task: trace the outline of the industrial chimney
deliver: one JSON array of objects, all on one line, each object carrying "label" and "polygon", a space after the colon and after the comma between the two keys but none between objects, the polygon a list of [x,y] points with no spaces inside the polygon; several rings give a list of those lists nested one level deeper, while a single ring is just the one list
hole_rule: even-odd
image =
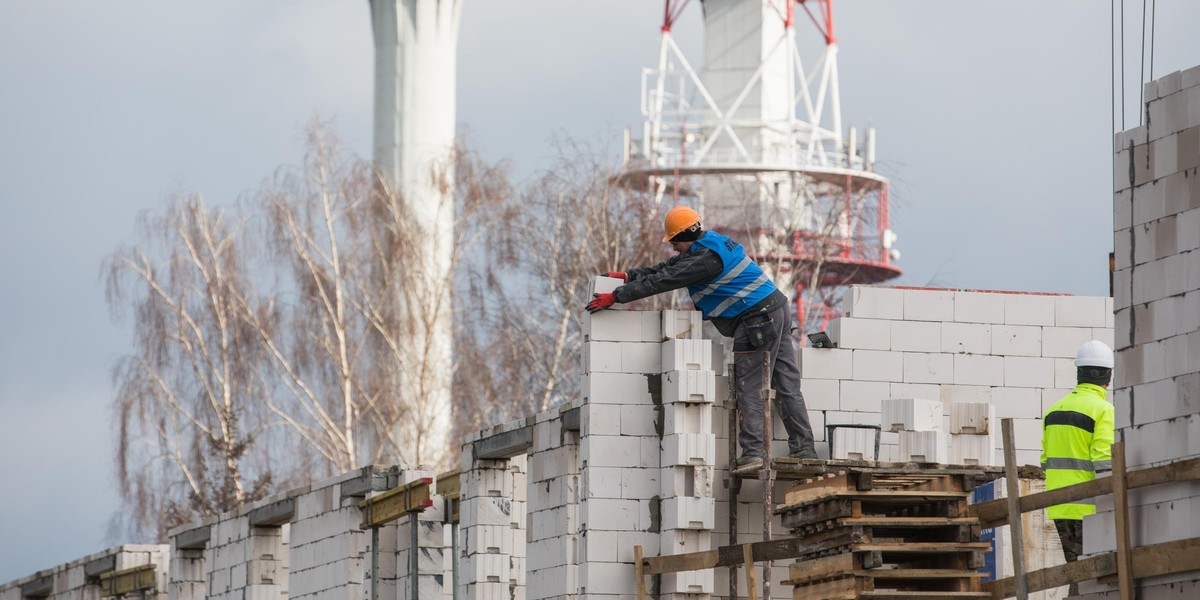
[{"label": "industrial chimney", "polygon": [[393,345],[377,344],[375,361],[396,365],[398,369],[381,368],[391,401],[397,402],[401,419],[391,434],[400,449],[391,459],[412,466],[441,467],[450,447],[452,352],[452,246],[454,226],[453,151],[455,132],[456,56],[461,0],[370,0],[375,50],[374,163],[382,189],[389,190],[410,226],[404,234],[417,240],[416,258],[404,257],[405,264],[385,265],[380,268],[395,274],[386,292],[394,302],[389,307],[406,325]]}]

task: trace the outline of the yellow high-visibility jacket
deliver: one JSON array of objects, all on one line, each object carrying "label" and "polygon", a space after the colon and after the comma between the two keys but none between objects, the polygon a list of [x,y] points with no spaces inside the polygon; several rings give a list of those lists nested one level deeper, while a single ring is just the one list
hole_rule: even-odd
[{"label": "yellow high-visibility jacket", "polygon": [[[1078,384],[1072,392],[1051,406],[1043,417],[1043,431],[1041,463],[1046,475],[1046,489],[1050,490],[1094,480],[1097,472],[1111,471],[1111,449],[1115,433],[1114,407],[1107,401],[1105,388],[1091,384]],[[1054,520],[1082,520],[1084,516],[1096,513],[1094,500],[1088,499],[1072,503],[1051,506],[1047,510],[1047,518]]]}]

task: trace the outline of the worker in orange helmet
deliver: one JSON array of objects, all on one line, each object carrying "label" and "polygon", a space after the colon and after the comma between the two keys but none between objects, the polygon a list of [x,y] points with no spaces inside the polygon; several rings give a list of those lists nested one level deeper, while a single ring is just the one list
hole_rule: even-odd
[{"label": "worker in orange helmet", "polygon": [[586,309],[593,313],[611,306],[686,287],[695,306],[722,334],[733,338],[735,385],[741,417],[739,443],[742,451],[736,469],[746,471],[760,469],[763,464],[763,422],[764,408],[760,393],[763,372],[761,352],[767,352],[772,369],[771,386],[775,391],[779,413],[788,434],[789,457],[805,459],[817,459],[812,430],[800,386],[800,375],[795,351],[790,338],[792,323],[788,299],[754,261],[749,258],[741,245],[721,234],[703,229],[700,215],[686,206],[675,206],[665,216],[665,242],[670,242],[677,255],[658,265],[605,274],[627,282],[610,293],[597,293]]}]

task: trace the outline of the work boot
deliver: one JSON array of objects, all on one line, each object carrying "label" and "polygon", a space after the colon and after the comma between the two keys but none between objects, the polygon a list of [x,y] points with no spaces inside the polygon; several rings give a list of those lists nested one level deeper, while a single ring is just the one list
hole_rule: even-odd
[{"label": "work boot", "polygon": [[751,472],[759,470],[763,467],[764,463],[762,456],[742,456],[737,459],[736,463],[735,472]]},{"label": "work boot", "polygon": [[809,444],[804,446],[803,446],[796,452],[789,453],[789,457],[791,458],[803,460],[820,460],[813,444]]}]

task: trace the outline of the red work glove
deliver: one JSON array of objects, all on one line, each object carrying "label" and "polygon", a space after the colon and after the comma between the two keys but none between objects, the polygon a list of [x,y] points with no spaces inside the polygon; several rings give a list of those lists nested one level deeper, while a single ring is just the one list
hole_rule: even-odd
[{"label": "red work glove", "polygon": [[595,313],[612,306],[616,303],[614,293],[595,293],[592,301],[587,304],[586,309],[591,313]]},{"label": "red work glove", "polygon": [[621,279],[623,281],[628,281],[627,276],[625,272],[607,272],[602,274],[602,276],[613,278]]}]

